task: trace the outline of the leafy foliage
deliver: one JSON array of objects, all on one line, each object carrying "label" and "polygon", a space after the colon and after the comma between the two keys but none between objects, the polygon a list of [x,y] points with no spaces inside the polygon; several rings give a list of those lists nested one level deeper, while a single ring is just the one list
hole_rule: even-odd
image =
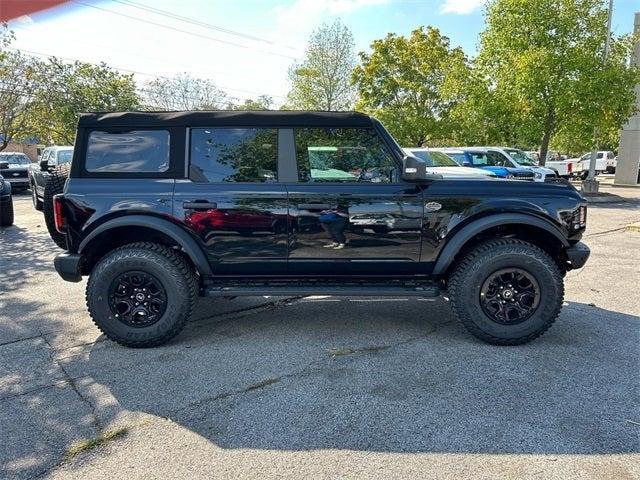
[{"label": "leafy foliage", "polygon": [[348,28],[338,20],[330,24],[324,24],[312,34],[307,47],[304,60],[291,66],[289,73],[289,78],[291,82],[291,89],[288,95],[287,108],[305,110],[348,110],[352,108],[355,100],[355,92],[350,80],[351,74],[356,64],[353,36]]},{"label": "leafy foliage", "polygon": [[96,65],[79,62],[67,63],[51,56],[42,67],[39,87],[35,93],[35,107],[29,123],[32,133],[38,134],[44,142],[56,144],[73,144],[79,114],[84,112],[99,111],[122,111],[140,109],[140,102],[132,75],[121,74],[104,64]]},{"label": "leafy foliage", "polygon": [[[481,37],[481,46],[477,61],[477,69],[486,85],[485,92],[500,104],[512,105],[512,114],[505,117],[517,127],[513,137],[505,136],[510,142],[532,145],[541,143],[541,158],[545,158],[547,149],[556,134],[562,150],[584,150],[590,146],[594,130],[603,133],[617,131],[633,111],[633,86],[638,80],[638,70],[628,65],[632,45],[629,37],[611,38],[611,53],[606,66],[602,67],[603,51],[607,33],[605,4],[599,0],[494,0],[487,7],[487,26]],[[485,102],[481,102],[481,111],[490,106]],[[493,120],[500,123],[500,116]]]},{"label": "leafy foliage", "polygon": [[451,114],[453,107],[463,99],[462,92],[470,73],[468,60],[460,48],[451,48],[449,40],[434,27],[415,29],[409,37],[388,34],[384,39],[374,41],[371,45],[371,53],[360,53],[361,63],[353,72],[353,81],[357,86],[359,95],[358,108],[379,118],[402,144],[420,146],[426,143],[431,145],[450,142],[456,131],[456,126]]}]

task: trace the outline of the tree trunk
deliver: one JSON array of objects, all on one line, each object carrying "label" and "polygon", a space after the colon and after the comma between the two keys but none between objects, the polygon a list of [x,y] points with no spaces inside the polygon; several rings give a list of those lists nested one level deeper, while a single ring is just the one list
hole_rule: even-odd
[{"label": "tree trunk", "polygon": [[0,143],[0,152],[4,150],[8,145],[8,141],[4,140]]},{"label": "tree trunk", "polygon": [[539,154],[539,164],[543,167],[546,163],[547,156],[551,137],[554,129],[554,115],[553,110],[549,109],[545,122],[543,138],[542,139]]}]

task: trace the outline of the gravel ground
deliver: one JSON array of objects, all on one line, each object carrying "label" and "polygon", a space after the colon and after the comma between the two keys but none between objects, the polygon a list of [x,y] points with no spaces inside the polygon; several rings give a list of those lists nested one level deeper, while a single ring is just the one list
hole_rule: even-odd
[{"label": "gravel ground", "polygon": [[34,210],[27,195],[16,196],[16,226],[0,230],[0,478],[308,478],[640,478],[640,348],[640,234],[624,226],[640,220],[640,189],[608,189],[628,201],[593,204],[585,241],[593,250],[586,268],[568,274],[566,304],[556,325],[540,339],[521,347],[495,347],[475,341],[454,319],[444,300],[306,297],[296,298],[200,299],[194,320],[180,337],[167,346],[146,350],[128,350],[105,339],[89,320],[84,303],[84,284],[64,283],[53,270],[52,259],[57,251],[47,234],[42,215]]}]

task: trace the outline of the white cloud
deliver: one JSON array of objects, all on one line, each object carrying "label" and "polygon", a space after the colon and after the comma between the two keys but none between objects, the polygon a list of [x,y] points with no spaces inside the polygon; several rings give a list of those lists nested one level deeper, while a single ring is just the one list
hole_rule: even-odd
[{"label": "white cloud", "polygon": [[486,0],[445,0],[440,9],[440,13],[468,14],[473,12],[481,8],[486,2]]},{"label": "white cloud", "polygon": [[17,22],[17,23],[25,25],[29,25],[34,23],[34,20],[28,15],[25,15],[21,16],[14,20]]}]

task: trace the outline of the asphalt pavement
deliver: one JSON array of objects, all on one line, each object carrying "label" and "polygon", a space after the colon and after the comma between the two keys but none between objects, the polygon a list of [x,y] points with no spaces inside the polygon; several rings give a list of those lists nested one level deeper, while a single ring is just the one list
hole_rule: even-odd
[{"label": "asphalt pavement", "polygon": [[567,274],[566,303],[556,324],[535,342],[519,347],[495,347],[477,341],[456,322],[445,300],[310,297],[274,298],[200,299],[194,319],[180,336],[166,346],[143,350],[127,349],[107,340],[90,321],[84,302],[84,285],[62,282],[51,262],[58,250],[47,234],[42,214],[33,209],[27,194],[15,197],[16,226],[0,230],[0,478],[244,478],[612,478],[640,478],[640,233],[625,226],[640,221],[640,189],[609,189],[622,199],[591,205],[585,241],[593,250],[586,268]]}]

